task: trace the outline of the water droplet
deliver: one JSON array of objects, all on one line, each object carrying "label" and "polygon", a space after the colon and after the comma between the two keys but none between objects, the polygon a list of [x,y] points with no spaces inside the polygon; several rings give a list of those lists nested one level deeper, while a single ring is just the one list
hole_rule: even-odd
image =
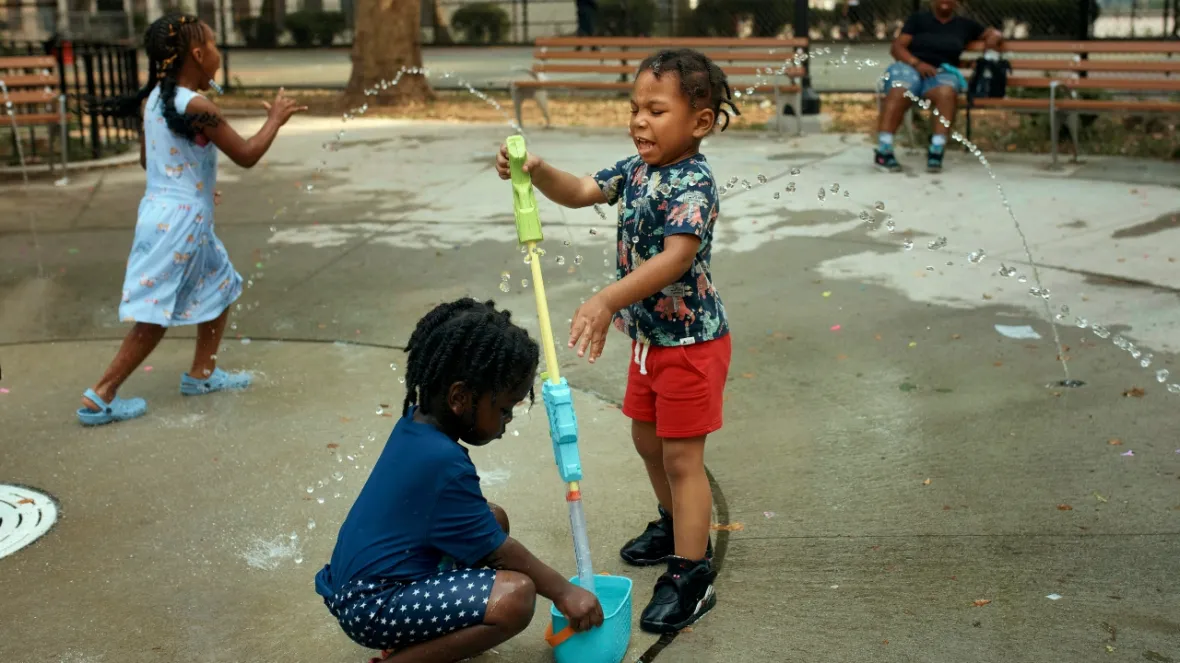
[{"label": "water droplet", "polygon": [[323,504],[325,503],[325,499],[322,497],[317,497],[316,500],[318,504]]},{"label": "water droplet", "polygon": [[846,188],[843,192],[843,197],[848,198],[850,197],[850,193]]},{"label": "water droplet", "polygon": [[872,217],[867,211],[863,210],[859,214],[859,218],[867,223],[871,223]]},{"label": "water droplet", "polygon": [[1169,369],[1161,369],[1156,372],[1155,376],[1158,382],[1163,383],[1169,378],[1170,374]]},{"label": "water droplet", "polygon": [[891,216],[887,216],[886,219],[885,226],[889,233],[894,233],[896,229],[896,225]]},{"label": "water droplet", "polygon": [[1153,354],[1147,353],[1143,354],[1139,362],[1142,368],[1147,368],[1151,365],[1153,358]]},{"label": "water droplet", "polygon": [[499,288],[501,291],[506,293],[510,291],[511,289],[508,283],[506,282],[502,282],[499,284]]},{"label": "water droplet", "polygon": [[599,233],[598,232],[596,228],[590,228],[589,230],[589,234],[592,235],[596,235]]},{"label": "water droplet", "polygon": [[522,278],[521,283],[522,288],[526,288],[530,285],[528,279],[523,279]]},{"label": "water droplet", "polygon": [[823,201],[825,200],[826,194],[826,190],[821,187],[818,192],[817,196],[818,200]]},{"label": "water droplet", "polygon": [[403,377],[399,377],[398,380],[399,384],[404,384],[405,382],[405,378]]},{"label": "water droplet", "polygon": [[794,193],[796,190],[796,186],[795,182],[789,182],[787,186],[785,187],[785,191],[788,193]]},{"label": "water droplet", "polygon": [[583,261],[583,257],[580,255],[576,255],[574,258],[574,264],[576,265],[580,265]]},{"label": "water droplet", "polygon": [[764,184],[768,181],[766,176],[762,174],[758,174],[756,178],[759,184]]},{"label": "water droplet", "polygon": [[791,175],[796,176],[800,174],[801,172],[800,168],[796,167],[792,167],[789,171]]},{"label": "water droplet", "polygon": [[239,327],[238,326],[236,322],[235,323],[231,323],[231,327],[230,325],[231,330],[235,330]]},{"label": "water droplet", "polygon": [[999,275],[1005,277],[1010,277],[1016,274],[1016,269],[1002,264],[998,272]]},{"label": "water droplet", "polygon": [[309,519],[308,523],[307,524],[307,530],[311,530],[315,529],[316,525],[315,521],[313,519]]},{"label": "water droplet", "polygon": [[339,498],[341,497],[341,493],[337,492],[335,492],[333,496],[333,497],[338,499]]},{"label": "water droplet", "polygon": [[272,232],[276,232],[277,230],[276,226],[270,226],[270,231]]},{"label": "water droplet", "polygon": [[513,430],[512,433],[513,436],[519,436],[519,431],[517,430]]},{"label": "water droplet", "polygon": [[342,472],[338,471],[332,474],[332,478],[338,482],[343,480],[344,476]]},{"label": "water droplet", "polygon": [[1017,277],[1017,281],[1021,283],[1025,283],[1027,282],[1027,278],[1025,275],[1021,275]]},{"label": "water droplet", "polygon": [[910,250],[913,248],[914,244],[912,240],[907,238],[903,240],[902,246],[904,250]]},{"label": "water droplet", "polygon": [[878,211],[885,211],[885,203],[881,201],[877,201],[874,206],[875,210]]},{"label": "water droplet", "polygon": [[1110,336],[1110,332],[1104,327],[1100,325],[1092,325],[1091,330],[1094,334],[1100,338],[1106,339]]},{"label": "water droplet", "polygon": [[840,185],[837,183],[833,183],[830,188],[831,193],[838,193],[840,189]]},{"label": "water droplet", "polygon": [[512,277],[508,271],[503,271],[500,276],[501,280],[501,281],[506,282]]},{"label": "water droplet", "polygon": [[300,556],[296,556],[293,560],[296,565],[298,565],[302,564],[303,560],[304,559]]},{"label": "water droplet", "polygon": [[1180,384],[1173,383],[1167,386],[1167,392],[1175,394],[1180,394]]},{"label": "water droplet", "polygon": [[306,192],[311,192],[314,188],[314,184],[307,184],[305,188]]},{"label": "water droplet", "polygon": [[970,252],[967,256],[968,261],[973,264],[977,264],[981,262],[986,256],[985,250],[981,248],[974,251]]},{"label": "water droplet", "polygon": [[564,256],[557,256],[555,260],[557,265],[564,265],[566,261],[565,260]]},{"label": "water droplet", "polygon": [[525,264],[531,264],[531,260],[532,260],[531,254],[526,254],[523,258],[524,265]]},{"label": "water droplet", "polygon": [[773,193],[773,199],[778,200],[781,198],[781,193],[777,191]]},{"label": "water droplet", "polygon": [[308,486],[305,491],[309,494],[313,493],[314,492],[314,488],[312,486]]},{"label": "water droplet", "polygon": [[927,245],[928,250],[938,250],[946,246],[948,241],[946,237],[940,236],[934,240],[930,241]]}]

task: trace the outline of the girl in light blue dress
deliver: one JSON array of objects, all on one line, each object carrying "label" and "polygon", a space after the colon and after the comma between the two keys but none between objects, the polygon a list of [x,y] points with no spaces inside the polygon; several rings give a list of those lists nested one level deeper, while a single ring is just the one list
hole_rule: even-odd
[{"label": "girl in light blue dress", "polygon": [[180,377],[180,392],[186,396],[247,387],[251,381],[250,373],[228,373],[216,366],[216,355],[226,324],[230,305],[241,295],[242,283],[214,229],[218,148],[241,167],[252,168],[269,148],[279,130],[295,112],[307,110],[280,92],[273,104],[266,104],[268,119],[255,136],[244,140],[225,120],[216,106],[198,92],[209,89],[222,61],[211,28],[194,16],[174,14],[157,19],[145,32],[145,47],[149,60],[149,83],[134,96],[103,101],[100,112],[115,118],[142,114],[140,162],[147,174],[146,192],[139,206],[136,229],[127,266],[119,310],[120,320],[134,324],[114,359],[96,386],[86,391],[77,415],[83,425],[96,425],[136,418],[147,412],[143,398],[118,398],[117,389],[154,349],[170,326],[198,325],[196,348],[191,369]]}]

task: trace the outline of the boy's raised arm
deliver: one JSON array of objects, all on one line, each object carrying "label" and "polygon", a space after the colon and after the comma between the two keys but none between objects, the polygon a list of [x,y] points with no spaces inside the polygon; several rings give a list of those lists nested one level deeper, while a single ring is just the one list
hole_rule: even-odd
[{"label": "boy's raised arm", "polygon": [[[596,181],[591,176],[579,177],[551,166],[535,154],[529,153],[523,166],[523,170],[531,175],[533,186],[550,200],[565,207],[580,208],[607,203],[606,198]],[[501,179],[508,180],[511,176],[506,144],[502,145],[496,161],[497,171]]]}]

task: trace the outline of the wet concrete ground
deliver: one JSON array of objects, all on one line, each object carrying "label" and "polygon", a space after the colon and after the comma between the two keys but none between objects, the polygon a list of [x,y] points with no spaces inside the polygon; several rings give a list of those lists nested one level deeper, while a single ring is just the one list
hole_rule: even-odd
[{"label": "wet concrete ground", "polygon": [[[999,156],[992,162],[1039,260],[1052,311],[1071,308],[1059,331],[1078,389],[1045,388],[1064,375],[1034,283],[996,275],[1002,264],[1032,277],[1013,226],[981,166],[956,152],[943,175],[874,173],[860,138],[823,135],[798,139],[723,133],[704,147],[720,179],[745,178],[724,200],[713,270],[731,319],[735,347],[724,429],[710,440],[707,462],[716,483],[721,564],[717,610],[658,654],[661,661],[1179,661],[1180,457],[1175,414],[1180,397],[1155,380],[1156,369],[1177,367],[1180,192],[1163,180],[1137,181],[1138,163],[1096,159],[1061,172],[1046,171],[1044,157]],[[533,295],[511,225],[511,195],[489,164],[506,128],[378,121],[351,122],[339,150],[324,152],[339,123],[302,117],[286,128],[262,166],[248,172],[223,164],[218,229],[242,275],[251,279],[220,356],[224,367],[258,370],[258,384],[247,393],[182,399],[176,385],[191,356],[191,329],[171,334],[122,392],[149,398],[146,418],[98,429],[81,429],[72,413],[126,333],[115,313],[143,177],[135,168],[74,175],[70,186],[6,186],[0,228],[1,481],[31,485],[60,500],[61,522],[40,541],[0,561],[5,612],[0,662],[311,661],[358,663],[368,655],[341,634],[313,591],[312,580],[389,429],[401,402],[401,347],[420,315],[438,302],[466,294],[494,298],[535,329]],[[615,551],[653,515],[654,504],[620,412],[628,347],[616,333],[594,367],[561,350],[582,425],[586,504],[596,568],[636,579],[636,619],[657,572],[624,567]],[[476,453],[489,498],[507,507],[516,537],[565,573],[575,572],[560,481],[553,468],[543,411],[537,408],[504,440]],[[559,210],[544,200],[546,283],[558,335],[580,300],[606,282],[604,260],[613,261],[613,225],[589,210]],[[530,133],[531,149],[576,173],[589,172],[631,153],[623,133],[584,130]],[[542,600],[530,631],[480,660],[531,663],[552,660],[541,638],[549,602]],[[1153,351],[1150,368],[1073,322],[1079,315]],[[641,656],[657,639],[635,629],[629,661]],[[996,326],[1031,327],[1038,338],[1008,338]],[[965,258],[980,247],[988,254],[978,265]],[[506,270],[512,292],[497,289]],[[946,248],[925,248],[944,235]]]}]

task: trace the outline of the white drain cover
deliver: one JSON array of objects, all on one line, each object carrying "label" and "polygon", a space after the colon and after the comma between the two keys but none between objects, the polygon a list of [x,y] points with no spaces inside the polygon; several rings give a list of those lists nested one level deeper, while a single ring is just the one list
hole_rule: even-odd
[{"label": "white drain cover", "polygon": [[58,512],[56,503],[47,495],[25,487],[6,484],[0,484],[0,558],[10,555],[28,545],[49,531],[56,521]]}]

